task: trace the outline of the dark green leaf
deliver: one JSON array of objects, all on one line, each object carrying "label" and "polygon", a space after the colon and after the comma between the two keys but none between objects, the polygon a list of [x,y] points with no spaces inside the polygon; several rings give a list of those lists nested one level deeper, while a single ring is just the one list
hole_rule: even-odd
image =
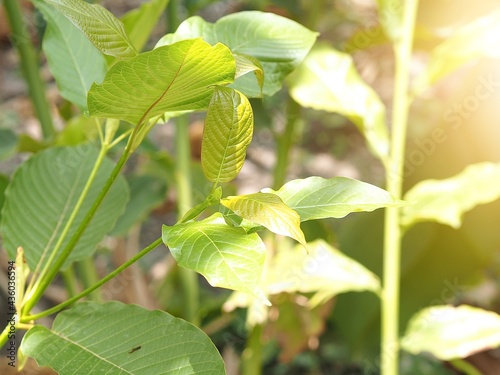
[{"label": "dark green leaf", "polygon": [[221,375],[225,373],[224,364],[216,348],[210,340],[200,329],[185,321],[160,310],[150,311],[135,305],[127,305],[117,302],[110,302],[103,304],[84,302],[59,314],[56,318],[51,330],[41,326],[34,326],[24,337],[20,348],[23,353],[32,357],[42,366],[50,366],[61,375],[118,374],[151,375]]}]

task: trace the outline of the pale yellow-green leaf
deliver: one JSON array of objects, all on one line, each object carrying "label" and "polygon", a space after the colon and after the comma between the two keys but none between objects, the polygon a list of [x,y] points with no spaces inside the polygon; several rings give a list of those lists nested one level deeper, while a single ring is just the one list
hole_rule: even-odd
[{"label": "pale yellow-green leaf", "polygon": [[164,225],[162,231],[163,242],[168,246],[172,254],[180,266],[191,269],[205,276],[209,283],[213,286],[226,288],[251,294],[269,305],[260,285],[265,255],[265,245],[256,233],[248,234],[242,229],[228,226],[219,212],[208,218],[198,222],[187,222],[169,227]]},{"label": "pale yellow-green leaf", "polygon": [[67,17],[75,26],[79,28],[96,47],[103,53],[122,59],[126,59],[136,56],[137,54],[125,31],[123,24],[110,12],[99,4],[90,4],[82,0],[44,0],[48,3],[53,6],[61,13]]},{"label": "pale yellow-green leaf", "polygon": [[389,142],[385,114],[385,107],[374,90],[370,87],[359,77],[350,55],[340,52],[325,44],[320,44],[313,49],[302,63],[287,79],[291,95],[301,106],[338,113],[350,119],[364,135],[370,148],[383,162],[387,160],[389,148]]},{"label": "pale yellow-green leaf", "polygon": [[233,89],[220,86],[216,86],[208,108],[202,141],[201,162],[204,174],[209,181],[216,182],[228,182],[235,178],[243,166],[246,154],[246,150],[251,141],[253,133],[253,115],[252,108],[247,98],[239,92]]},{"label": "pale yellow-green leaf", "polygon": [[281,250],[273,259],[266,273],[265,284],[265,289],[268,295],[278,294],[283,292],[294,293],[292,292],[315,293],[310,302],[311,306],[317,306],[338,294],[350,291],[371,291],[378,293],[380,289],[380,283],[378,277],[359,263],[343,254],[323,240],[316,240],[308,244],[309,253],[305,252],[300,246],[296,246],[292,249]]},{"label": "pale yellow-green leaf", "polygon": [[268,193],[257,193],[245,195],[232,196],[222,199],[221,204],[230,209],[238,215],[245,219],[263,226],[274,233],[290,237],[301,243],[305,247],[307,247],[304,235],[300,227],[300,218],[297,212],[287,206],[277,195]]},{"label": "pale yellow-green leaf", "polygon": [[426,308],[417,313],[410,321],[406,333],[402,339],[401,344],[402,348],[410,353],[417,354],[424,352],[430,353],[440,359],[445,361],[457,358],[465,358],[475,353],[500,346],[500,316],[493,312],[470,306],[462,305],[457,307],[447,305]]},{"label": "pale yellow-green leaf", "polygon": [[451,35],[440,44],[433,49],[431,57],[423,74],[417,79],[414,90],[416,95],[426,89],[440,79],[468,63],[483,57],[495,59],[500,59],[500,8],[490,13],[452,31]]},{"label": "pale yellow-green leaf", "polygon": [[408,203],[402,210],[402,225],[408,226],[421,221],[435,221],[456,228],[461,226],[463,214],[478,205],[492,202],[500,197],[500,163],[485,162],[470,165],[457,175],[448,179],[438,180],[425,180],[418,183],[406,193],[404,200]]}]

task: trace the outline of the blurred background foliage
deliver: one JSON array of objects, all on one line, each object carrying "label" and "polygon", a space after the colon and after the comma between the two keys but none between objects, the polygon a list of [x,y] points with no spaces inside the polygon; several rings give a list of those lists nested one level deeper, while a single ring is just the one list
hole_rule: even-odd
[{"label": "blurred background foliage", "polygon": [[[472,163],[500,160],[500,106],[500,65],[497,57],[478,57],[417,95],[411,108],[406,156],[405,191],[426,178],[442,179],[453,176]],[[427,305],[465,303],[500,312],[499,286],[500,276],[500,200],[490,204],[478,206],[464,216],[463,225],[457,230],[435,223],[418,223],[407,232],[403,242],[401,293],[401,333],[412,315]],[[300,306],[300,296],[279,295],[274,302],[280,309],[270,313],[270,322],[265,329],[264,374],[378,374],[380,303],[376,296],[368,292],[342,294],[312,311]],[[345,176],[383,186],[384,173],[379,161],[368,151],[362,136],[351,122],[340,115],[297,107],[289,97],[286,86],[272,98],[252,100],[256,130],[243,171],[234,184],[225,187],[225,192],[251,193],[273,185],[273,171],[276,161],[276,148],[282,138],[286,121],[295,121],[287,180],[315,175],[324,177]],[[319,39],[342,51],[350,53],[361,76],[378,94],[389,110],[392,101],[393,55],[390,44],[378,23],[376,3],[369,0],[318,0],[314,1],[258,0],[186,0],[178,2],[180,19],[197,14],[212,22],[226,14],[249,9],[272,12],[288,17],[320,33]],[[173,223],[175,198],[170,189],[174,179],[172,127],[167,124],[154,129],[126,171],[132,196],[126,213],[113,233],[118,239],[107,241],[96,254],[94,262],[100,273],[126,257],[135,245],[156,237],[160,223]],[[45,147],[25,98],[26,94],[5,30],[0,29],[2,43],[0,64],[2,83],[0,112],[0,206],[9,173],[29,154]],[[302,223],[307,240],[325,239],[381,277],[382,271],[383,212],[350,214],[346,219]],[[421,0],[416,29],[412,75],[416,76],[424,70],[434,47],[468,22],[498,10],[499,1]],[[106,287],[104,296],[166,310],[182,317],[182,295],[178,294],[180,279],[172,259],[155,252],[141,262],[141,269],[132,269],[135,291]],[[222,305],[229,295],[228,291],[207,287],[202,289],[202,326],[221,350],[228,365],[240,356],[247,337],[244,309],[221,314]],[[61,144],[76,144],[86,139],[96,140],[96,133],[85,120],[66,122],[78,111],[58,96],[49,72],[42,68],[57,125],[64,128],[56,140]],[[212,186],[204,180],[199,164],[202,121],[194,116],[190,128],[193,170],[194,203],[201,201]],[[454,374],[455,370],[429,357],[403,354],[401,374]],[[102,0],[101,4],[118,16],[139,5],[140,1]],[[498,366],[500,351],[477,354],[471,361]],[[148,43],[150,49],[167,30],[168,20],[163,16]],[[31,23],[32,38],[38,43],[43,28]],[[27,16],[34,12],[28,1],[23,3]]]}]

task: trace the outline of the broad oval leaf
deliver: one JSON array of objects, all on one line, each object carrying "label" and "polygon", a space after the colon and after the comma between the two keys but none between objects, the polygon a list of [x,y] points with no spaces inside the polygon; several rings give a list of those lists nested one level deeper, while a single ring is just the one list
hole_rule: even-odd
[{"label": "broad oval leaf", "polygon": [[0,222],[2,213],[1,209],[2,209],[5,199],[5,191],[8,185],[9,181],[9,180],[8,176],[1,174],[0,175]]},{"label": "broad oval leaf", "polygon": [[374,91],[359,77],[350,55],[338,51],[328,45],[322,44],[312,50],[301,65],[289,76],[287,80],[292,98],[302,106],[325,111],[338,113],[350,119],[359,129],[363,133],[372,152],[385,162],[388,157],[389,143],[385,114],[385,106]]},{"label": "broad oval leaf", "polygon": [[140,7],[127,12],[121,19],[124,25],[125,30],[132,44],[137,51],[141,51],[147,42],[153,30],[169,2],[169,0],[151,0],[140,5]]},{"label": "broad oval leaf", "polygon": [[[76,147],[58,147],[45,150],[33,156],[17,169],[5,193],[5,202],[2,212],[1,232],[3,236],[3,243],[11,259],[15,259],[17,247],[23,246],[26,259],[31,270],[37,269],[37,265],[44,265],[60,236],[82,191],[99,153],[91,144],[83,144]],[[124,209],[128,199],[129,192],[125,180],[120,176],[115,182],[104,199],[84,233],[63,266],[64,269],[72,262],[86,258],[93,252],[95,247],[112,228]],[[101,190],[114,166],[113,162],[105,158],[99,170],[84,202],[59,251],[61,251],[68,242]]]},{"label": "broad oval leaf", "polygon": [[233,82],[235,71],[235,64],[234,59],[229,49],[221,44],[211,46],[200,39],[184,41],[143,53],[131,59],[116,63],[108,72],[102,84],[93,84],[88,95],[88,106],[90,115],[100,117],[121,119],[136,124],[167,112],[206,109],[213,94],[215,85],[223,85]]},{"label": "broad oval leaf", "polygon": [[174,34],[169,34],[160,39],[157,46],[170,44],[176,41],[200,37],[212,44],[219,42],[225,44],[235,53],[251,56],[259,60],[264,71],[264,85],[261,91],[256,78],[246,75],[232,86],[250,97],[260,97],[262,92],[267,95],[273,95],[281,88],[283,79],[298,66],[307,54],[314,43],[318,34],[291,20],[274,14],[255,11],[246,11],[231,14],[220,19],[214,24],[205,21],[197,16],[189,18],[181,24]]},{"label": "broad oval leaf", "polygon": [[97,48],[86,38],[84,34],[65,17],[41,0],[35,0],[35,5],[40,10],[47,22],[47,27],[44,33],[42,46],[48,62],[49,67],[57,83],[61,96],[76,105],[84,112],[87,108],[87,93],[92,83],[102,81],[106,73],[107,69],[105,58]]},{"label": "broad oval leaf", "polygon": [[253,115],[252,108],[247,98],[242,94],[234,89],[217,86],[209,105],[206,117],[202,141],[201,162],[204,174],[209,181],[216,182],[228,182],[235,178],[243,166],[247,148],[251,141],[253,133]]},{"label": "broad oval leaf", "polygon": [[248,234],[242,229],[228,226],[219,212],[208,218],[198,222],[189,222],[169,227],[164,225],[162,231],[163,242],[167,245],[179,265],[193,270],[203,275],[212,286],[222,287],[251,294],[269,304],[261,289],[260,282],[265,256],[265,245],[256,233]]},{"label": "broad oval leaf", "polygon": [[301,221],[326,218],[341,218],[352,212],[372,211],[378,208],[400,206],[404,203],[394,198],[389,192],[370,184],[356,180],[343,177],[337,177],[328,179],[315,176],[304,179],[293,180],[283,185],[277,192],[270,189],[264,189],[263,192],[270,192],[276,194],[283,200],[285,204],[299,213]]},{"label": "broad oval leaf", "polygon": [[433,49],[430,60],[426,65],[426,69],[423,73],[417,80],[415,84],[415,94],[422,92],[440,79],[468,63],[476,59],[483,57],[495,59],[500,59],[500,10],[496,10],[465,25],[454,30],[452,35]]},{"label": "broad oval leaf", "polygon": [[478,205],[488,203],[500,198],[500,163],[484,162],[470,165],[457,175],[448,179],[438,180],[425,180],[418,183],[407,192],[404,198],[408,205],[403,208],[402,215],[402,225],[408,226],[421,221],[435,221],[456,228],[460,228],[463,214]]},{"label": "broad oval leaf", "polygon": [[90,4],[82,0],[44,0],[55,7],[59,12],[65,16],[86,35],[89,40],[101,51],[106,54],[122,59],[130,58],[138,54],[129,40],[122,23],[111,13],[106,9],[98,4]]},{"label": "broad oval leaf", "polygon": [[416,354],[427,351],[442,360],[448,360],[467,357],[475,353],[500,346],[500,316],[493,312],[470,306],[464,305],[456,307],[448,305],[430,307],[422,310],[410,320],[407,331],[401,341],[401,345],[404,350]]},{"label": "broad oval leaf", "polygon": [[21,344],[20,349],[23,353],[34,358],[41,366],[50,366],[61,375],[118,374],[151,375],[192,375],[196,374],[213,375],[225,374],[224,364],[219,352],[206,334],[191,324],[160,310],[150,311],[135,305],[127,305],[117,302],[110,302],[103,304],[91,302],[83,302],[70,309],[58,314],[51,329],[41,326],[36,326],[28,331]]},{"label": "broad oval leaf", "polygon": [[266,272],[265,289],[268,294],[278,294],[284,292],[292,293],[296,292],[309,293],[315,293],[310,302],[311,306],[316,306],[325,302],[337,294],[352,291],[372,291],[376,293],[380,292],[380,282],[377,276],[356,261],[348,257],[327,243],[323,240],[316,240],[308,244],[309,253],[305,253],[300,246],[280,252],[274,257],[268,271]]},{"label": "broad oval leaf", "polygon": [[221,204],[228,208],[244,219],[256,223],[265,227],[274,233],[290,237],[301,243],[305,247],[307,247],[304,235],[300,227],[300,218],[297,212],[287,206],[277,195],[268,193],[257,193],[245,195],[228,197],[221,200]]}]

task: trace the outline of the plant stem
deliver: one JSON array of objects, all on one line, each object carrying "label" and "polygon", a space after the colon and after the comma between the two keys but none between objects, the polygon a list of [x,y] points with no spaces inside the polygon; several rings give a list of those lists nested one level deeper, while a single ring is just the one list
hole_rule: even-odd
[{"label": "plant stem", "polygon": [[284,131],[279,137],[277,141],[277,160],[274,172],[274,177],[273,188],[278,189],[285,183],[287,170],[289,163],[290,150],[293,144],[297,121],[300,117],[300,105],[294,101],[291,97],[289,97],[287,111],[287,118]]},{"label": "plant stem", "polygon": [[[418,4],[418,0],[408,0],[404,5],[401,38],[395,42],[395,79],[392,120],[391,157],[386,175],[387,190],[395,197],[400,199],[402,195],[404,157],[408,114],[410,101],[409,96],[409,67],[412,49],[414,27]],[[382,303],[381,369],[383,375],[397,375],[399,364],[399,314],[400,270],[401,239],[402,235],[400,219],[400,213],[398,208],[387,208],[385,218],[384,253],[384,269]]]},{"label": "plant stem", "polygon": [[61,271],[61,275],[63,279],[69,297],[71,297],[77,294],[77,290],[78,290],[77,286],[76,275],[74,271],[73,266],[70,266],[67,270]]},{"label": "plant stem", "polygon": [[[178,217],[181,218],[191,209],[192,203],[191,168],[190,169],[191,157],[189,135],[189,125],[187,116],[180,116],[176,122],[175,136],[176,148],[176,167],[175,174],[177,193],[177,203]],[[199,325],[198,310],[199,312],[199,288],[197,275],[194,271],[181,267],[179,269],[182,286],[184,290],[185,306],[185,319],[196,325]]]},{"label": "plant stem", "polygon": [[450,363],[457,369],[461,371],[467,375],[482,375],[482,372],[481,372],[474,366],[470,363],[463,359],[456,358],[458,359],[451,360]]},{"label": "plant stem", "polygon": [[[26,309],[32,308],[36,303],[52,280],[60,269],[69,255],[77,241],[70,247],[68,246],[73,242],[70,240],[57,259],[56,258],[63,243],[66,239],[70,229],[73,224],[94,181],[98,171],[103,162],[107,152],[107,146],[102,145],[96,161],[76,204],[53,249],[40,274],[32,288],[30,288],[27,297]],[[76,233],[79,239],[91,218],[88,221],[84,226],[80,225]],[[88,215],[87,215],[82,223],[83,224]],[[29,310],[24,311],[29,313]],[[103,193],[106,194],[107,190]],[[53,266],[54,259],[55,261]]]},{"label": "plant stem", "polygon": [[242,374],[247,375],[262,375],[262,345],[261,338],[263,330],[263,324],[258,324],[253,327],[249,337],[248,337],[245,349],[242,356]]},{"label": "plant stem", "polygon": [[[94,266],[92,257],[88,257],[80,261],[76,264],[77,270],[83,284],[83,288],[89,288],[93,285],[97,283],[99,279],[95,265]],[[89,295],[90,299],[97,302],[102,302],[103,300],[102,295],[97,291]]]},{"label": "plant stem", "polygon": [[162,243],[162,238],[160,237],[152,243],[142,250],[129,260],[117,268],[109,274],[92,286],[75,296],[62,303],[40,313],[23,317],[20,322],[26,323],[50,315],[59,311],[72,304],[78,300],[86,296],[104,284],[108,281],[116,276],[124,270],[154,249]]},{"label": "plant stem", "polygon": [[98,196],[77,229],[75,233],[61,253],[55,264],[50,267],[49,271],[45,274],[43,278],[39,278],[35,286],[24,307],[23,312],[26,314],[30,312],[33,307],[38,301],[47,287],[52,281],[77,243],[93,217],[107,193],[118,176],[120,172],[131,153],[129,150],[129,146],[133,141],[133,133],[123,153]]},{"label": "plant stem", "polygon": [[45,94],[44,84],[39,73],[38,59],[32,44],[27,28],[23,21],[21,8],[19,0],[4,0],[3,2],[7,17],[12,33],[12,42],[19,52],[21,67],[27,83],[31,99],[36,113],[39,120],[44,139],[48,140],[56,134],[53,124],[49,106]]}]

